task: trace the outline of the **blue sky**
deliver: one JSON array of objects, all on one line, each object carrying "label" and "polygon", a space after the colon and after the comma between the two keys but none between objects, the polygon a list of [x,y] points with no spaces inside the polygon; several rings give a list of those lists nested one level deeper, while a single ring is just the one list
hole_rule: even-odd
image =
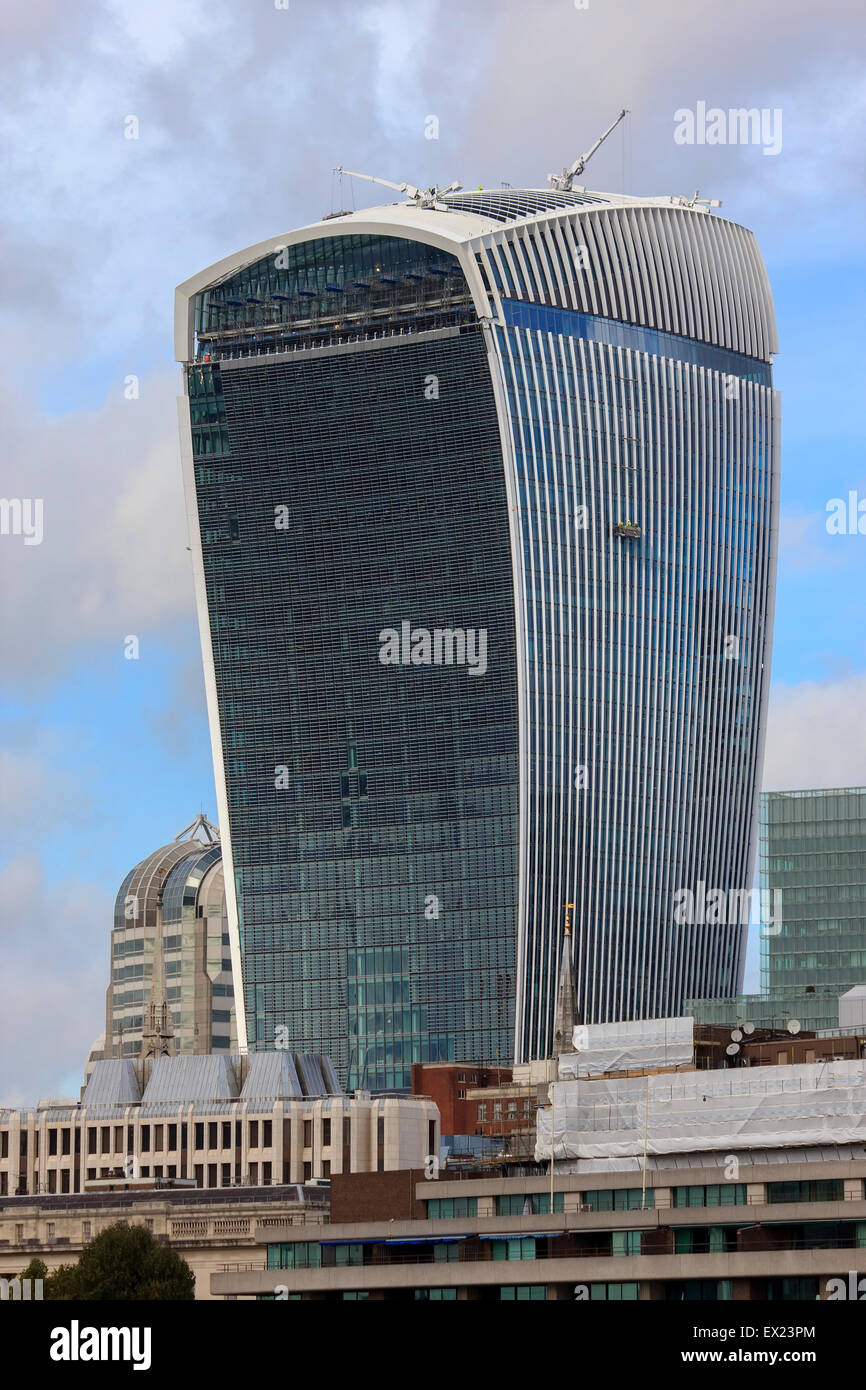
[{"label": "blue sky", "polygon": [[[128,867],[215,804],[177,451],[175,401],[180,386],[171,346],[174,285],[230,251],[315,219],[342,200],[377,201],[368,184],[338,186],[331,172],[336,163],[410,182],[537,186],[593,140],[623,104],[634,113],[589,166],[589,187],[636,193],[705,193],[758,235],[776,300],[781,349],[775,376],[783,397],[783,516],[766,786],[866,785],[866,536],[828,536],[824,525],[828,499],[866,490],[862,329],[865,317],[863,12],[852,0],[711,4],[704,0],[595,0],[582,12],[567,3],[347,3],[236,6],[227,0],[96,1],[81,15],[72,6],[41,0],[2,18],[4,75],[0,131],[7,152],[0,251],[4,266],[3,338],[4,496],[44,497],[46,537],[38,547],[0,536],[4,670],[0,687],[0,929],[6,966],[0,986],[0,1104],[77,1092],[87,1048],[101,1030],[112,900]],[[759,147],[679,147],[672,138],[674,110],[696,104],[780,108],[785,126],[781,154],[768,158]],[[139,637],[140,659],[124,660],[124,638]],[[139,140],[123,139],[127,115],[139,116]],[[427,115],[439,117],[439,140],[424,138]],[[123,397],[128,375],[139,378],[138,400]]]}]

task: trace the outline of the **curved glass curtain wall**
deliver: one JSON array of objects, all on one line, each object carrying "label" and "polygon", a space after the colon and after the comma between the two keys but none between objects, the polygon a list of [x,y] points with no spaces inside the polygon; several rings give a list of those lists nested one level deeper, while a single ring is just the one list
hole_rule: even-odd
[{"label": "curved glass curtain wall", "polygon": [[396,237],[353,234],[300,243],[270,255],[196,297],[194,313],[197,360],[331,344],[379,334],[435,328],[472,320],[474,315],[465,279],[456,257],[425,244]]},{"label": "curved glass curtain wall", "polygon": [[[673,923],[674,891],[703,879],[714,886],[740,887],[747,874],[765,633],[772,455],[770,393],[745,380],[729,400],[724,375],[734,355],[696,343],[688,347],[718,366],[718,373],[664,356],[615,347],[585,332],[587,315],[561,314],[569,335],[516,326],[498,330],[515,446],[523,556],[529,753],[525,994],[518,1023],[518,1052],[527,1057],[547,1055],[565,904],[572,902],[580,1017],[587,1022],[677,1014],[686,995],[734,992],[742,944],[738,925],[686,929]],[[727,636],[736,638],[736,660],[725,659]],[[652,334],[657,350],[666,351],[671,335]]]},{"label": "curved glass curtain wall", "polygon": [[164,927],[194,918],[198,888],[208,868],[221,857],[220,845],[215,845],[174,866],[166,877],[163,895],[163,923]]},{"label": "curved glass curtain wall", "polygon": [[[330,1054],[344,1082],[386,1089],[409,1087],[411,1063],[468,1057],[512,1060],[517,882],[517,691],[513,588],[505,481],[494,397],[481,328],[452,322],[433,334],[328,353],[287,352],[267,362],[203,362],[190,369],[195,474],[228,801],[250,1047],[270,1049],[283,1025],[296,1048]],[[233,279],[231,289],[298,294],[314,281],[323,314],[333,302],[326,281],[348,285],[388,271],[407,326],[423,333],[436,280],[464,299],[469,293],[456,262],[414,241],[351,236],[293,248],[292,284]],[[488,669],[478,678],[459,667],[383,666],[377,634],[404,621],[425,628],[487,629]],[[289,525],[275,530],[275,505],[288,506]],[[425,397],[425,381],[438,382],[438,400]],[[225,314],[208,291],[206,313]]]}]

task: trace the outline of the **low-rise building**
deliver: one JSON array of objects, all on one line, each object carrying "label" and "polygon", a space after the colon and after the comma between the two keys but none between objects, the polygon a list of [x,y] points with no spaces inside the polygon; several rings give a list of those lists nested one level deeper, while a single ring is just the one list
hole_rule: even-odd
[{"label": "low-rise building", "polygon": [[303,1183],[349,1171],[382,1171],[423,1166],[428,1155],[439,1153],[439,1112],[431,1099],[343,1093],[328,1057],[279,1051],[258,1053],[103,1060],[95,1062],[81,1100],[46,1100],[32,1109],[0,1110],[0,1196],[81,1193],[108,1179],[190,1179],[201,1189]]},{"label": "low-rise building", "polygon": [[209,1299],[212,1274],[265,1266],[264,1258],[255,1236],[272,1228],[283,1230],[310,1223],[318,1228],[328,1223],[329,1187],[316,1185],[206,1191],[194,1188],[159,1187],[158,1178],[135,1190],[71,1194],[66,1196],[10,1197],[0,1199],[0,1279],[13,1279],[36,1257],[43,1261],[51,1274],[60,1264],[75,1263],[88,1243],[108,1227],[119,1222],[145,1225],[157,1240],[170,1246],[188,1262],[196,1278],[196,1299]]},{"label": "low-rise building", "polygon": [[645,1183],[641,1167],[586,1162],[575,1172],[547,1174],[539,1166],[522,1174],[487,1173],[427,1180],[423,1171],[334,1178],[328,1229],[271,1227],[255,1234],[260,1256],[256,1268],[219,1270],[210,1277],[213,1297],[342,1301],[374,1300],[495,1301],[554,1300],[792,1300],[838,1297],[866,1274],[866,1145],[826,1146],[794,1152],[758,1150],[740,1158],[736,1179],[726,1179],[731,1155],[716,1153],[648,1159]]}]

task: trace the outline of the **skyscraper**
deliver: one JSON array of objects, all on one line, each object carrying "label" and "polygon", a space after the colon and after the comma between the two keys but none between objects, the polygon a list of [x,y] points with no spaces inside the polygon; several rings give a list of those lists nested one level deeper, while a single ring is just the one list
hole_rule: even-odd
[{"label": "skyscraper", "polygon": [[577,998],[582,1022],[675,1013],[685,995],[735,993],[743,970],[741,925],[682,927],[673,921],[673,894],[702,881],[726,890],[750,885],[769,660],[776,547],[778,428],[770,373],[776,326],[765,272],[752,234],[692,201],[554,189],[412,195],[407,202],[337,216],[233,254],[177,289],[176,345],[185,376],[181,437],[236,971],[244,983],[237,1019],[251,1046],[271,1047],[280,1025],[303,1047],[329,1053],[350,1085],[405,1086],[412,1060],[528,1058],[549,1053],[566,904],[572,908]]}]

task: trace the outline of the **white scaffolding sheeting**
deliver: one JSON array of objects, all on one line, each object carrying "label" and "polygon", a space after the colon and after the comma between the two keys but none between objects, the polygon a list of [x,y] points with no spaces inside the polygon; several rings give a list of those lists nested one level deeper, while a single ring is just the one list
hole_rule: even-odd
[{"label": "white scaffolding sheeting", "polygon": [[604,1080],[567,1080],[550,1085],[550,1106],[537,1112],[536,1161],[551,1159],[551,1128],[554,1135],[554,1159],[626,1157],[643,1153],[645,1129],[647,1153],[653,1155],[719,1150],[839,1144],[866,1141],[866,1059],[785,1066],[707,1071]]},{"label": "white scaffolding sheeting", "polygon": [[560,1079],[599,1076],[609,1072],[692,1064],[694,1053],[694,1019],[690,1017],[671,1018],[577,1026],[573,1034],[574,1053],[560,1055],[559,1072]]}]

